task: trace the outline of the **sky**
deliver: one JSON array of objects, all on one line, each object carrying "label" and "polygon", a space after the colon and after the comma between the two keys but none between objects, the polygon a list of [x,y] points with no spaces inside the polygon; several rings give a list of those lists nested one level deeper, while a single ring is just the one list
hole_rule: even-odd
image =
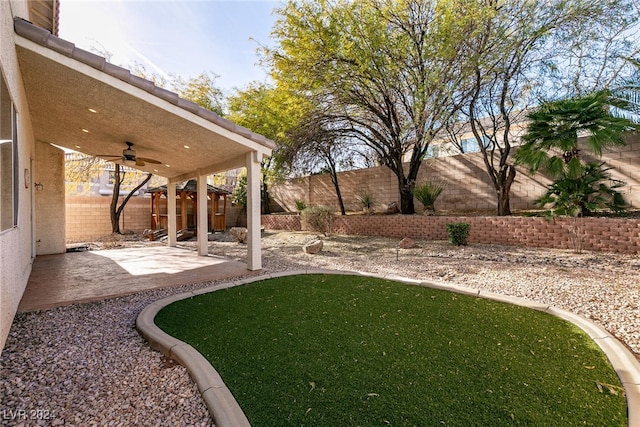
[{"label": "sky", "polygon": [[264,71],[258,64],[259,56],[256,51],[260,45],[270,45],[270,33],[276,17],[271,12],[281,3],[277,1],[261,0],[61,0],[59,36],[85,50],[108,52],[113,55],[110,62],[128,68],[136,62],[144,65],[147,71],[162,75],[174,74],[186,79],[208,72],[218,75],[216,85],[226,91],[244,87],[253,80],[263,81],[267,77]]}]

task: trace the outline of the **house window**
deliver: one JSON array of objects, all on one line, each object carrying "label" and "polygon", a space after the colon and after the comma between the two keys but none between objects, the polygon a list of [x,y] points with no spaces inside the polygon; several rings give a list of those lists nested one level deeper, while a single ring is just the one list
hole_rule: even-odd
[{"label": "house window", "polygon": [[[475,137],[466,138],[461,140],[460,144],[462,153],[473,153],[481,151],[478,143]],[[488,148],[490,144],[490,140],[485,136],[483,136],[482,139],[484,143],[484,148]]]},{"label": "house window", "polygon": [[17,226],[18,192],[18,180],[17,173],[18,169],[17,158],[16,129],[16,112],[3,76],[0,71],[0,232]]},{"label": "house window", "polygon": [[440,146],[431,144],[427,147],[427,151],[424,157],[424,159],[435,158],[433,157],[438,157],[440,153]]}]

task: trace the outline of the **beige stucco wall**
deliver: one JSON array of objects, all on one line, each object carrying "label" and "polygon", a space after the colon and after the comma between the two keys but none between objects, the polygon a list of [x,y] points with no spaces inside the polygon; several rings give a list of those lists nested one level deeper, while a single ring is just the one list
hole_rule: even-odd
[{"label": "beige stucco wall", "polygon": [[13,16],[26,16],[26,2],[12,2],[0,1],[0,67],[18,114],[18,210],[17,227],[0,232],[0,350],[4,347],[14,316],[30,275],[34,251],[31,220],[32,193],[32,185],[25,186],[25,178],[32,176],[31,161],[34,156],[34,142],[28,107],[20,74],[14,43]]},{"label": "beige stucco wall", "polygon": [[42,190],[35,189],[34,193],[35,205],[35,225],[36,255],[62,253],[66,252],[65,231],[65,198],[64,151],[45,142],[36,142],[33,179],[33,183],[42,184]]}]

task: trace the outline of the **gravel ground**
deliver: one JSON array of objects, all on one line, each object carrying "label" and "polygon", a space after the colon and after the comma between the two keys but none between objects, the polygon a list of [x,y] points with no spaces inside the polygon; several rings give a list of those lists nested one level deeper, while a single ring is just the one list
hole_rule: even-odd
[{"label": "gravel ground", "polygon": [[[212,422],[194,384],[185,369],[150,348],[135,330],[135,317],[148,304],[165,296],[213,284],[213,282],[148,292],[92,303],[76,305],[17,315],[0,359],[0,424],[21,426],[40,425],[86,425],[130,426],[176,425],[211,426]],[[324,237],[324,250],[318,255],[307,255],[300,250],[303,243],[317,236],[309,233],[265,232],[263,236],[264,272],[310,268],[346,269],[384,274],[391,273],[418,279],[457,284],[530,299],[568,310],[595,321],[621,340],[637,355],[640,351],[640,257],[594,253],[575,254],[568,251],[489,245],[452,246],[445,242],[416,241],[416,248],[396,250],[398,239],[340,236]],[[218,235],[210,247],[210,253],[242,260],[246,257],[246,247],[231,241],[226,235]],[[147,244],[139,241],[119,243],[128,246]],[[182,246],[195,247],[194,242],[182,242]]]}]

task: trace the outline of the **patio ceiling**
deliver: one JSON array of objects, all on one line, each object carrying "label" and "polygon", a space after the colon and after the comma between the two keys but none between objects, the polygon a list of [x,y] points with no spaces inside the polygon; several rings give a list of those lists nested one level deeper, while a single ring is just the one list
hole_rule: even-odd
[{"label": "patio ceiling", "polygon": [[135,168],[168,178],[172,181],[183,181],[193,177],[245,166],[247,152],[257,152],[259,157],[270,154],[274,144],[260,135],[238,126],[212,112],[180,98],[175,94],[133,75],[127,70],[108,63],[101,57],[77,48],[71,43],[58,38],[24,20],[16,19],[14,23],[16,34],[16,47],[36,140],[111,160],[101,155],[121,156],[127,140],[132,142],[137,156],[159,160],[161,164],[146,164]]}]

